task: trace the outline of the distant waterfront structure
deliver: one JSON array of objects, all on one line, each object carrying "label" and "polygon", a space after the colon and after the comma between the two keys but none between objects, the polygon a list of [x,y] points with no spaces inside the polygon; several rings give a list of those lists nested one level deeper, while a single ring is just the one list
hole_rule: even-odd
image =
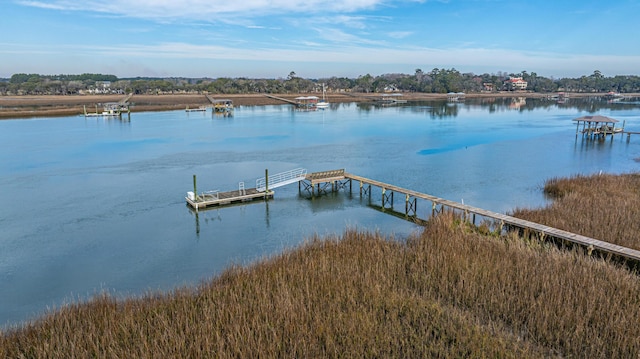
[{"label": "distant waterfront structure", "polygon": [[509,77],[504,83],[506,88],[510,90],[526,90],[528,83],[521,77]]},{"label": "distant waterfront structure", "polygon": [[[583,116],[572,120],[577,123],[576,128],[576,138],[580,132],[586,137],[597,138],[603,138],[607,135],[612,135],[624,132],[624,125],[620,128],[616,128],[615,124],[619,122],[618,120],[608,117],[600,115],[591,115],[587,116]],[[582,130],[579,129],[582,124]]]}]

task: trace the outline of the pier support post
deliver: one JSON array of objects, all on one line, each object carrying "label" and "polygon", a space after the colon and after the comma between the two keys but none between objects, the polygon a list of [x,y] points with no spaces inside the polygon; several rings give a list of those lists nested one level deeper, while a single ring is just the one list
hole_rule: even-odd
[{"label": "pier support post", "polygon": [[196,176],[194,173],[193,177],[193,181],[194,195],[194,199],[197,203],[198,199],[197,191],[196,180]]},{"label": "pier support post", "polygon": [[411,216],[415,218],[417,218],[417,198],[414,197],[412,201],[410,196],[409,194],[405,194],[405,213],[407,217]]},{"label": "pier support post", "polygon": [[407,194],[405,194],[405,214],[408,215],[409,205],[409,195]]},{"label": "pier support post", "polygon": [[269,184],[268,169],[265,169],[265,198],[264,196],[265,201],[268,201],[269,197]]}]

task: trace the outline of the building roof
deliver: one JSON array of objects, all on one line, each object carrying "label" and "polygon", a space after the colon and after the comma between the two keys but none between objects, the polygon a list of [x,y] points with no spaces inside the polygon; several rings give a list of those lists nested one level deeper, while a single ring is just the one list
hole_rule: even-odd
[{"label": "building roof", "polygon": [[582,121],[586,122],[603,123],[615,123],[619,122],[619,121],[612,118],[600,115],[596,115],[592,116],[583,116],[572,120],[580,122]]}]

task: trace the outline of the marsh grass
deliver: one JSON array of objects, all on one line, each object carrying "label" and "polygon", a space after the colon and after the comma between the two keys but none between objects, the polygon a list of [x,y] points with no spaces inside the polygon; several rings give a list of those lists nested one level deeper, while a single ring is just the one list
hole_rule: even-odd
[{"label": "marsh grass", "polygon": [[498,236],[474,229],[452,214],[443,214],[429,221],[423,233],[403,241],[390,240],[376,233],[349,231],[338,237],[313,238],[300,247],[246,267],[235,266],[198,287],[118,301],[109,295],[99,295],[87,303],[68,305],[22,328],[13,329],[0,336],[0,357],[81,357],[415,357],[587,357],[592,358],[637,357],[640,353],[640,281],[637,276],[621,267],[583,255],[578,251],[563,251],[535,240],[523,240],[514,235]]},{"label": "marsh grass", "polygon": [[640,174],[636,173],[631,174],[611,175],[575,176],[571,178],[554,178],[547,181],[544,187],[544,192],[554,199],[554,203],[543,209],[516,209],[512,215],[516,217],[562,229],[608,242],[635,249],[640,249]]}]

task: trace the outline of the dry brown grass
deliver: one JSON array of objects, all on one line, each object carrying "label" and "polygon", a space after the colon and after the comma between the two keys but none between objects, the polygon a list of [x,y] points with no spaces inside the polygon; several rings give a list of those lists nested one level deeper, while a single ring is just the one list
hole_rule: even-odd
[{"label": "dry brown grass", "polygon": [[339,238],[314,239],[299,248],[246,267],[233,267],[211,281],[192,289],[183,289],[167,294],[149,294],[143,298],[118,301],[107,295],[99,296],[88,303],[67,306],[24,328],[12,330],[0,336],[0,357],[370,357],[545,357],[634,358],[640,356],[640,279],[624,268],[574,252],[562,251],[551,245],[512,236],[484,236],[448,213],[429,221],[423,233],[404,242],[391,240],[377,234],[349,231]]},{"label": "dry brown grass", "polygon": [[640,184],[640,173],[612,175],[575,176],[571,178],[554,178],[547,181],[544,188],[545,193],[554,198],[554,202],[549,206],[541,210],[521,209],[514,211],[513,216],[525,219],[623,246],[636,249],[640,249]]}]

